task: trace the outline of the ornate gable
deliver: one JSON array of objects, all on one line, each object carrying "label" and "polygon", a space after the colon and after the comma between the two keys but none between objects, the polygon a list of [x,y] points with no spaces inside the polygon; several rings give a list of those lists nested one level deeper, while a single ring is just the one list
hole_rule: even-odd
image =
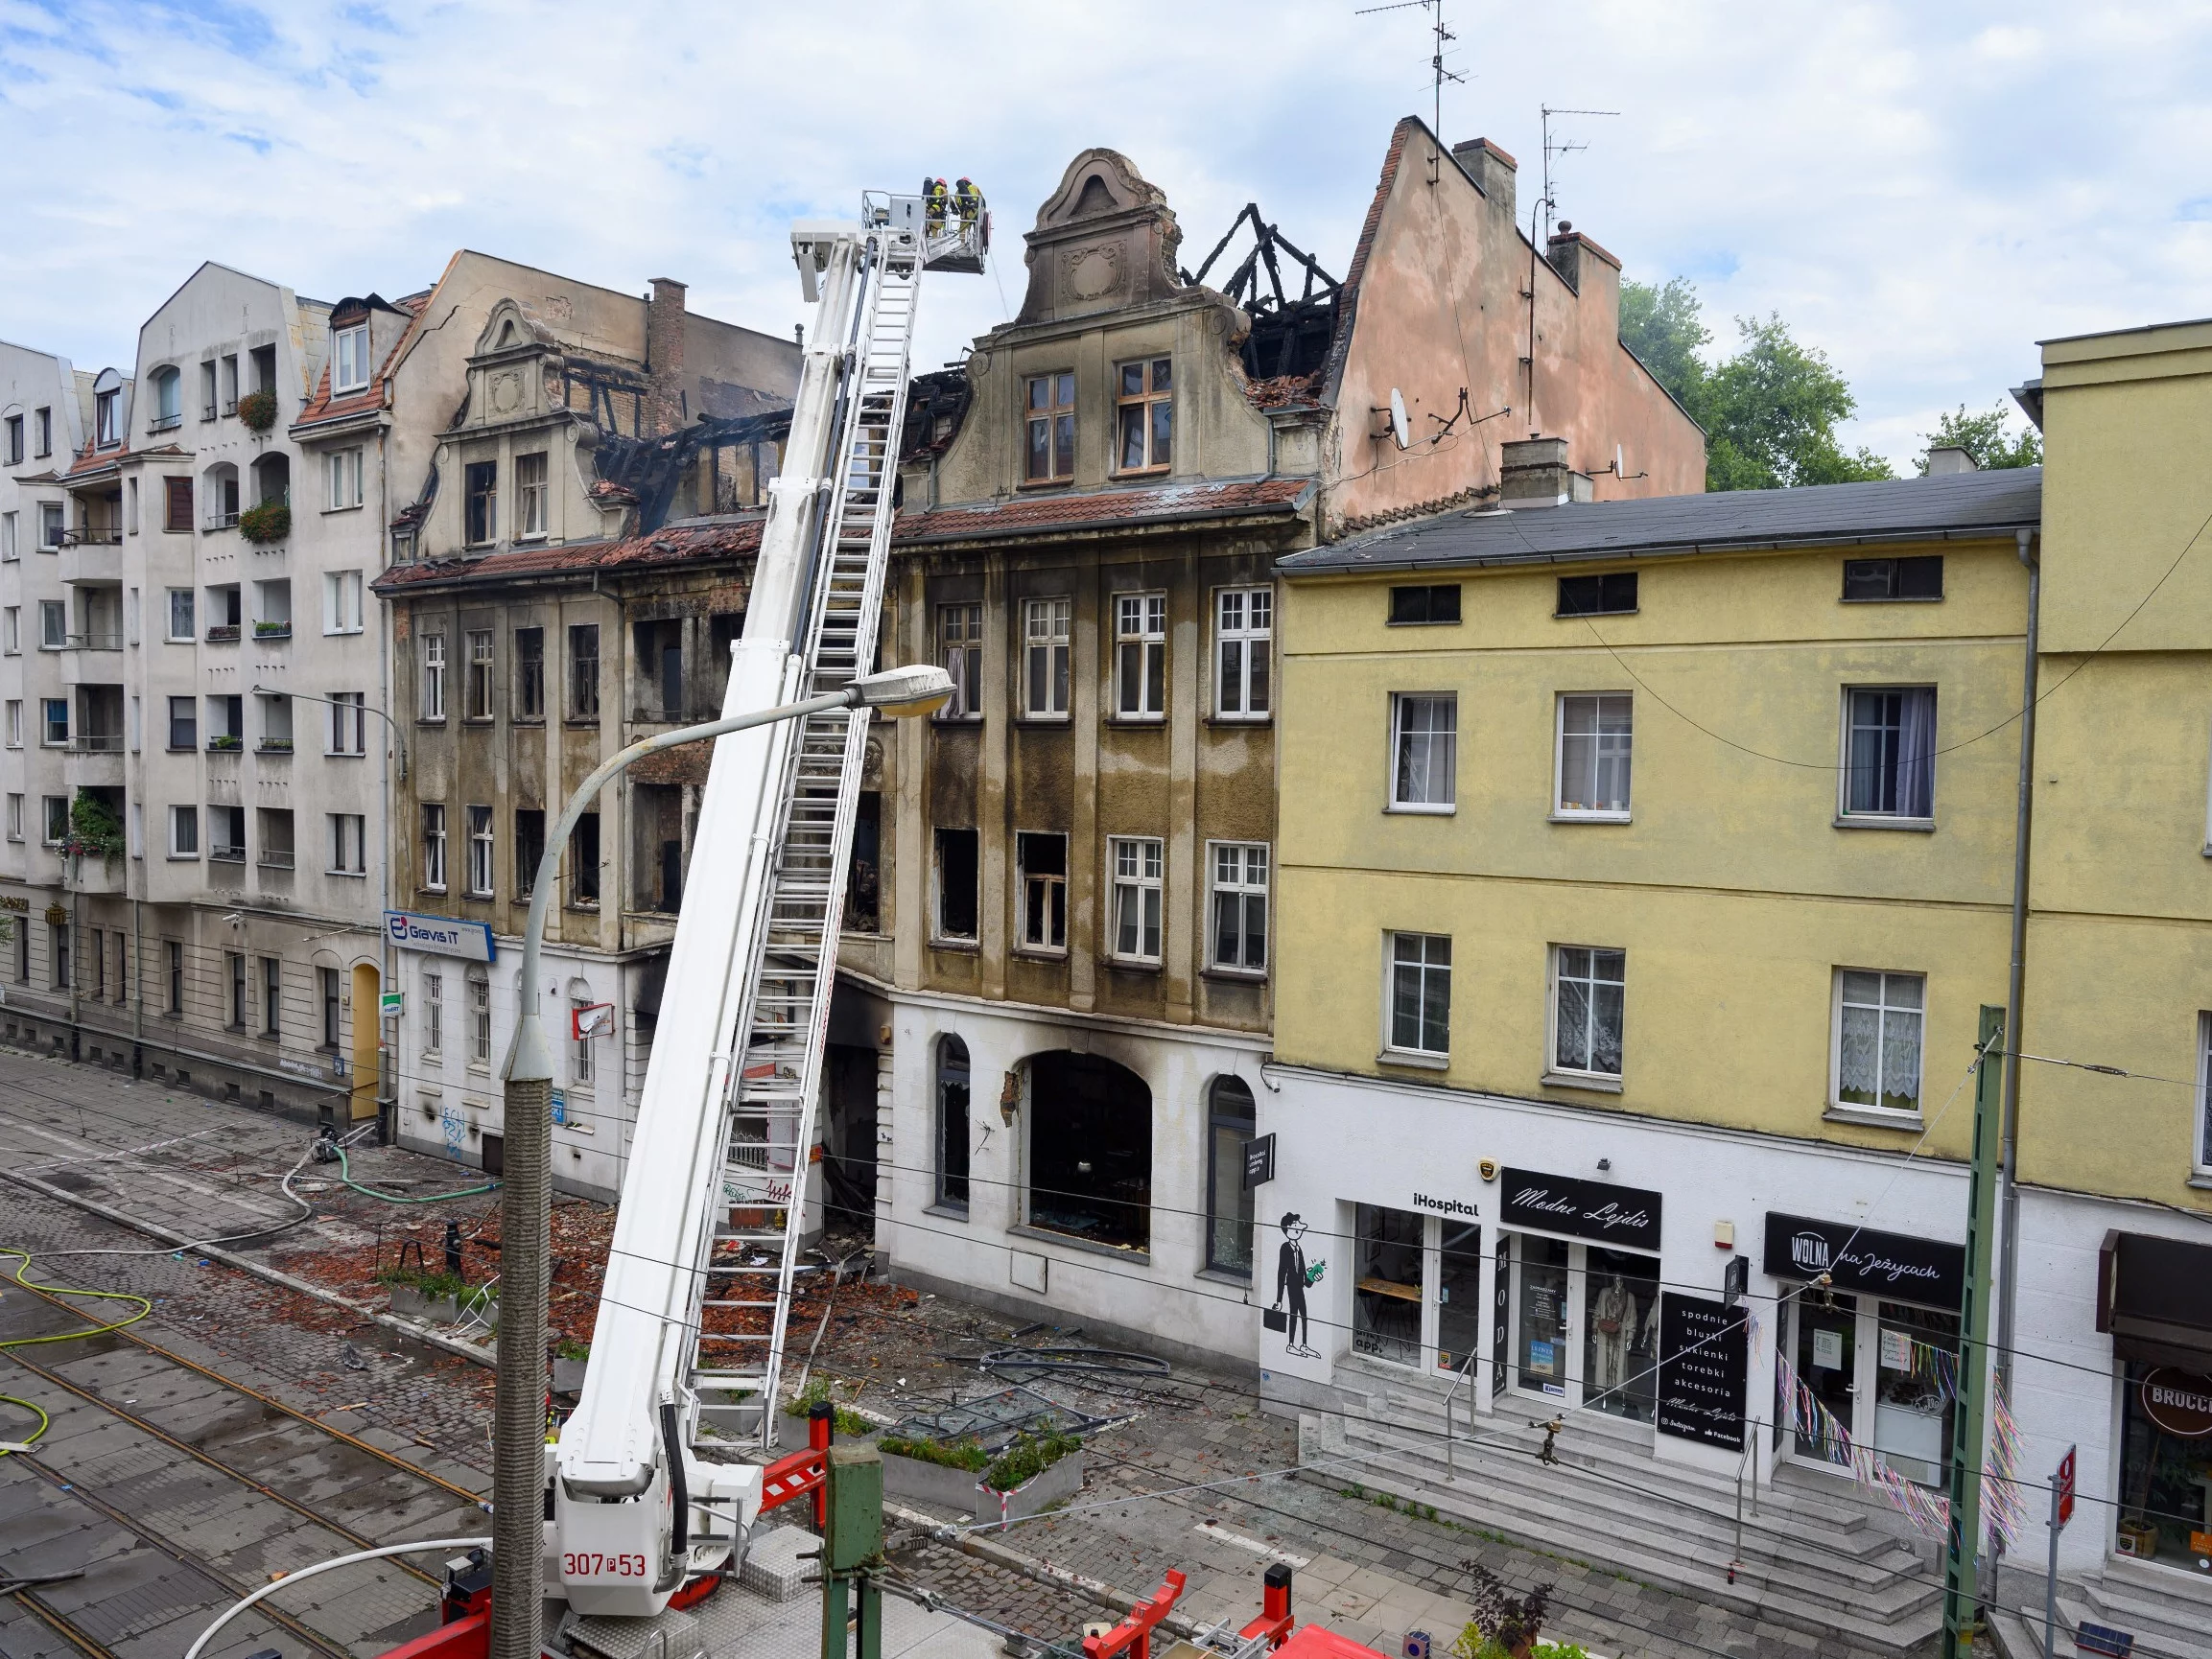
[{"label": "ornate gable", "polygon": [[510,297],[498,301],[491,309],[467,362],[469,396],[456,430],[504,425],[537,418],[564,410],[560,383],[562,357],[554,335],[522,303]]},{"label": "ornate gable", "polygon": [[1180,292],[1173,267],[1181,233],[1164,193],[1143,179],[1125,156],[1110,149],[1093,148],[1072,160],[1055,193],[1040,209],[1034,229],[1026,234],[1029,286],[1017,324],[1048,322],[1143,305]]}]

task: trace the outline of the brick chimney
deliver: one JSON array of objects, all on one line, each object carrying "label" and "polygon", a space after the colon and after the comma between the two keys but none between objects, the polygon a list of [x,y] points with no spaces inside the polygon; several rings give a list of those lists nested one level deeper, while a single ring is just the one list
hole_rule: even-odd
[{"label": "brick chimney", "polygon": [[1501,444],[1500,476],[1500,504],[1515,509],[1545,507],[1593,500],[1592,480],[1569,467],[1567,440],[1561,437],[1536,437]]},{"label": "brick chimney", "polygon": [[646,339],[647,368],[650,390],[649,418],[654,433],[666,432],[687,424],[688,414],[684,390],[684,343],[686,314],[686,284],[671,278],[653,278],[647,309]]},{"label": "brick chimney", "polygon": [[1518,164],[1514,157],[1486,138],[1478,138],[1452,146],[1452,154],[1489,199],[1494,208],[1501,209],[1510,221],[1515,217]]}]

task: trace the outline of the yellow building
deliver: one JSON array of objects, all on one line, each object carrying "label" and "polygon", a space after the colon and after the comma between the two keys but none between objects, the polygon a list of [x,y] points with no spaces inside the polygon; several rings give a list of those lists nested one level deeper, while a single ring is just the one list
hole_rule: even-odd
[{"label": "yellow building", "polygon": [[[1948,1462],[1948,1413],[1928,1356],[1956,1348],[1978,1010],[2008,1003],[2032,574],[2039,554],[2045,693],[2141,599],[2212,504],[2157,499],[2179,457],[2144,439],[2142,379],[2188,361],[2136,342],[2052,347],[2050,549],[2039,470],[1978,473],[1951,451],[1921,479],[1591,504],[1549,442],[1508,446],[1504,509],[1435,517],[1282,559],[1277,1062],[1258,1126],[1277,1143],[1261,1210],[1319,1282],[1276,1297],[1300,1309],[1261,1349],[1271,1393],[1302,1409],[1455,1390],[1477,1417],[1565,1410],[1568,1433],[1693,1483],[1746,1466],[1777,1487],[1854,1503],[1846,1440],[1932,1491]],[[2083,1488],[2118,1500],[2126,1374],[2091,1301],[2106,1231],[2209,1243],[2200,1009],[2212,1005],[2206,813],[2212,691],[2201,651],[2212,640],[2212,548],[2188,586],[2186,562],[2107,654],[2041,709],[2026,1024],[2030,1051],[2181,1079],[2176,1087],[2026,1063],[2015,1388],[2030,1479],[2078,1440]],[[1900,1641],[1934,1624],[1911,1569],[1827,1610],[1832,1630]],[[1713,1365],[1659,1364],[1720,1318],[1733,1263],[1760,1327]],[[2098,1567],[2126,1534],[2111,1500],[2068,1536],[2077,1571]],[[2206,378],[2157,392],[2177,447]],[[2076,376],[2131,385],[2067,415]],[[2198,328],[2196,373],[2212,361],[2212,328]]]}]

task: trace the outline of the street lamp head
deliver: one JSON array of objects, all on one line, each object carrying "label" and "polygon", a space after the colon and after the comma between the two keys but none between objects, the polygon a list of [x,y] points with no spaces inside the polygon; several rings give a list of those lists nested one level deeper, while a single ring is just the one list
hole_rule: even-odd
[{"label": "street lamp head", "polygon": [[954,689],[950,675],[941,666],[917,665],[887,669],[860,677],[851,683],[856,701],[862,706],[881,709],[897,719],[934,713],[950,700]]}]

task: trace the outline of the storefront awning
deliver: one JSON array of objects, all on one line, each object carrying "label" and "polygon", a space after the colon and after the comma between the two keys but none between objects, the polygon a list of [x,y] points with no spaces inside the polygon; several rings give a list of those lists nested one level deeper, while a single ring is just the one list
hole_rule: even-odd
[{"label": "storefront awning", "polygon": [[2114,1230],[2107,1233],[2100,1250],[2096,1329],[2111,1334],[2118,1356],[2152,1364],[2175,1365],[2201,1374],[2212,1366],[2212,1246]]},{"label": "storefront awning", "polygon": [[1877,1230],[1849,1223],[1822,1221],[1771,1211],[1766,1217],[1763,1272],[1777,1277],[1813,1281],[1826,1274],[1835,1289],[1884,1296],[1896,1300],[1955,1311],[1961,1306],[1965,1283],[1965,1247]]}]

